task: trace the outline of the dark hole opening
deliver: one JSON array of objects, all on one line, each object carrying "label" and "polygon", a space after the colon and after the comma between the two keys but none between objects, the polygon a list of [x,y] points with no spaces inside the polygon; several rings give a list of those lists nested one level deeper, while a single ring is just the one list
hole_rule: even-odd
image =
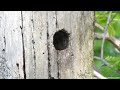
[{"label": "dark hole opening", "polygon": [[16,63],[17,67],[19,67],[19,65],[20,64]]},{"label": "dark hole opening", "polygon": [[59,31],[54,34],[53,39],[53,43],[56,50],[63,50],[67,48],[68,47],[69,39],[69,33],[66,33],[68,32],[63,29]]}]

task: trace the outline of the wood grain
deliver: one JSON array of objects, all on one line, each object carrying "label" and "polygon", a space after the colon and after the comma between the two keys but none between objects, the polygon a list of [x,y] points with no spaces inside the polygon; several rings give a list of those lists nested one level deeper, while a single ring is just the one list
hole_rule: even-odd
[{"label": "wood grain", "polygon": [[[81,79],[92,78],[93,76],[92,68],[93,52],[94,27],[94,12],[90,11],[37,11],[0,11],[0,78],[3,79],[35,79]],[[53,39],[55,32],[56,32],[63,29],[66,30],[69,34],[69,44],[67,48],[63,50],[56,50],[53,44]]]}]

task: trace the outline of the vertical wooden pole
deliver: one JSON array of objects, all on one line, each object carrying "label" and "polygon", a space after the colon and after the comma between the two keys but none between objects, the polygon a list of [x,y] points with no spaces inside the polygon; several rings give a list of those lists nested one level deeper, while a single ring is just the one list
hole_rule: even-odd
[{"label": "vertical wooden pole", "polygon": [[[93,52],[94,20],[94,12],[90,11],[36,11],[4,11],[0,11],[0,78],[8,78],[29,79],[75,79],[92,78],[92,68]],[[58,31],[61,31],[61,35],[58,33],[56,37],[58,36],[58,37],[57,41],[55,41],[54,36]],[[62,50],[57,50],[53,42],[57,42],[56,45],[59,45],[56,47],[62,48]],[[68,43],[65,37],[68,33]],[[62,31],[61,30],[64,30],[65,32]]]}]

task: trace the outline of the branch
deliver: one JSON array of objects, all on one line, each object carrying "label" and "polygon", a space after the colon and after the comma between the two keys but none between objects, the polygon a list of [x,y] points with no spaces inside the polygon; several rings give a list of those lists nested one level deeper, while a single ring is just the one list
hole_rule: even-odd
[{"label": "branch", "polygon": [[[96,33],[95,34],[94,38],[99,40],[103,39],[104,35],[105,34]],[[110,37],[107,35],[106,34],[105,39],[108,39]]]},{"label": "branch", "polygon": [[[110,36],[112,37],[106,36],[105,35],[105,39],[109,41],[120,51],[120,40],[116,39],[117,38]],[[95,33],[95,39],[101,40],[102,39],[104,35],[99,33]]]},{"label": "branch", "polygon": [[110,41],[120,52],[120,40],[119,40],[114,37],[110,37],[106,40]]},{"label": "branch", "polygon": [[104,64],[105,65],[106,65],[111,68],[114,68],[115,70],[115,72],[120,73],[120,70],[118,69],[114,66],[109,64],[105,59],[101,59],[100,57],[94,56],[94,60],[95,59],[102,61]]},{"label": "branch", "polygon": [[95,76],[99,79],[107,79],[107,78],[103,76],[99,73],[97,71],[93,70],[93,72],[94,76]]},{"label": "branch", "polygon": [[96,23],[95,22],[95,26],[101,30],[102,31],[104,31],[104,29],[100,24]]},{"label": "branch", "polygon": [[107,29],[109,25],[112,12],[111,10],[108,16],[108,17],[105,28],[104,33],[104,34],[101,47],[101,58],[103,58],[104,51],[103,47],[104,49],[104,44],[106,35],[108,34]]},{"label": "branch", "polygon": [[[108,33],[105,37],[105,39],[109,41],[120,51],[120,41],[114,37],[109,37]],[[103,36],[103,34],[95,33],[95,39],[103,39],[104,34]],[[101,30],[104,31],[104,29],[100,24],[96,23],[95,22],[95,26]]]},{"label": "branch", "polygon": [[94,56],[94,60],[95,59],[102,61],[104,64],[105,65],[111,67],[109,68],[113,68],[113,66],[109,64],[106,60],[96,56]]}]

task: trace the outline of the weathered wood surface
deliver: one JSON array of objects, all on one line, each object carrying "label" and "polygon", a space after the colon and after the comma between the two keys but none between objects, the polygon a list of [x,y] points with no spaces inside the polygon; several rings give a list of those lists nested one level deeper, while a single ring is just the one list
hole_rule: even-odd
[{"label": "weathered wood surface", "polygon": [[[11,79],[43,79],[53,78],[56,79],[69,79],[82,78],[80,79],[87,78],[92,78],[93,74],[92,69],[93,51],[94,25],[94,12],[82,11],[8,11],[0,11],[0,78]],[[55,33],[61,29],[65,29],[68,33],[70,33],[69,41],[69,45],[67,49],[59,51],[60,50],[56,50],[53,44],[53,37]]]},{"label": "weathered wood surface", "polygon": [[0,11],[0,78],[10,79],[12,78],[16,78],[14,79],[19,78],[24,78],[23,67],[23,51],[22,38],[20,26],[21,26],[21,12],[14,12],[4,11]]}]

